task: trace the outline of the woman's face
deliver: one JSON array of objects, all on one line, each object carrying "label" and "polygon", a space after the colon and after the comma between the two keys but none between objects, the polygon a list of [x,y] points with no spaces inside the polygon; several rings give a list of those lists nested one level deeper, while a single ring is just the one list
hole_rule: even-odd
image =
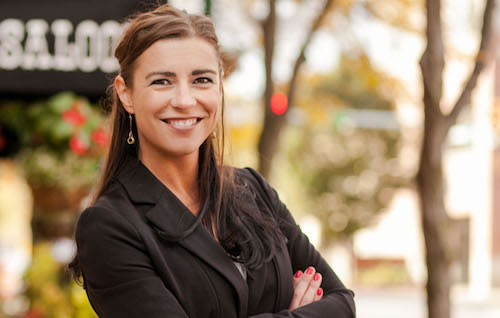
[{"label": "woman's face", "polygon": [[115,81],[115,86],[122,102],[127,111],[134,114],[137,126],[140,143],[140,150],[141,160],[170,158],[188,155],[197,155],[200,146],[212,132],[215,127],[222,98],[222,87],[220,82],[219,65],[217,55],[214,47],[206,41],[199,38],[187,38],[185,39],[167,39],[158,41],[142,53],[136,61],[132,86],[128,88],[119,75]]}]

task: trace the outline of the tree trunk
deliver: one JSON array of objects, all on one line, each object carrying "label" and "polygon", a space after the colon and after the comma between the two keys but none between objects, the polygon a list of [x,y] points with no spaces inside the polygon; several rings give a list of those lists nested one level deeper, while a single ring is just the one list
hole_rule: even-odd
[{"label": "tree trunk", "polygon": [[492,21],[492,14],[495,0],[486,0],[480,46],[475,65],[457,101],[449,114],[445,115],[441,112],[442,84],[443,79],[444,59],[443,43],[441,33],[440,0],[426,0],[427,14],[427,26],[426,30],[427,46],[420,62],[422,72],[424,93],[424,133],[418,173],[416,179],[421,207],[422,224],[425,242],[427,271],[428,275],[427,288],[428,318],[450,318],[450,296],[451,280],[449,267],[451,262],[451,253],[449,241],[449,230],[450,224],[444,202],[442,159],[442,148],[449,130],[456,122],[458,115],[470,102],[472,91],[476,84],[479,76],[488,61],[487,54],[490,43],[490,36]]},{"label": "tree trunk", "polygon": [[271,169],[272,160],[279,146],[279,141],[282,128],[285,124],[285,115],[279,116],[272,113],[270,107],[266,107],[265,113],[271,112],[270,114],[265,115],[263,128],[259,141],[258,146],[259,158],[258,162],[259,162],[258,170],[265,178],[269,177]]},{"label": "tree trunk", "polygon": [[426,124],[426,126],[419,169],[417,176],[417,184],[421,208],[421,212],[423,231],[425,240],[427,272],[428,276],[426,289],[427,293],[428,313],[428,318],[450,318],[450,288],[451,284],[449,271],[448,224],[449,224],[444,202],[442,164],[442,155],[441,146],[444,140],[443,132],[434,133],[436,127],[429,127],[433,124]]},{"label": "tree trunk", "polygon": [[264,47],[265,61],[266,84],[263,99],[264,107],[265,111],[263,128],[258,143],[259,163],[258,170],[264,177],[268,177],[271,167],[271,160],[277,147],[277,141],[281,127],[277,127],[276,122],[279,116],[274,115],[271,111],[270,102],[273,92],[272,68],[273,64],[273,58],[275,43],[276,15],[276,0],[269,0],[269,14],[263,24]]}]

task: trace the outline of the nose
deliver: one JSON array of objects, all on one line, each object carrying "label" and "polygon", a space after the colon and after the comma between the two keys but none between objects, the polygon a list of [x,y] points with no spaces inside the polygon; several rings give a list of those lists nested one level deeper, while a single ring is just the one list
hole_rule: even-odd
[{"label": "nose", "polygon": [[175,90],[175,94],[171,102],[172,106],[180,108],[186,108],[191,107],[196,105],[196,100],[192,94],[192,93],[189,86],[184,84],[180,84],[176,86]]}]

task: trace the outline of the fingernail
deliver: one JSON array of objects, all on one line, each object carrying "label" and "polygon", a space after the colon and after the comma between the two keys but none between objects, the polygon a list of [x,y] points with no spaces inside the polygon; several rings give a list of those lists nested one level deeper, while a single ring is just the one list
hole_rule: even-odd
[{"label": "fingernail", "polygon": [[320,275],[317,273],[316,273],[313,278],[314,281],[318,281],[320,279]]},{"label": "fingernail", "polygon": [[322,292],[322,288],[319,288],[317,291],[317,295],[320,296],[321,296],[323,291]]},{"label": "fingernail", "polygon": [[299,278],[302,274],[302,273],[300,270],[296,272],[295,277],[295,278]]},{"label": "fingernail", "polygon": [[306,272],[306,274],[310,274],[309,275],[313,273],[313,268],[311,267],[309,267]]}]

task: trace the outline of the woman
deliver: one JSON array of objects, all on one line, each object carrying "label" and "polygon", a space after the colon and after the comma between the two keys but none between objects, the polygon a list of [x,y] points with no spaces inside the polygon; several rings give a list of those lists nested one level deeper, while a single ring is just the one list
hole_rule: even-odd
[{"label": "woman", "polygon": [[101,186],[93,205],[82,213],[76,228],[77,255],[70,266],[77,276],[81,275],[91,304],[100,317],[355,317],[353,295],[341,282],[299,229],[276,193],[258,173],[251,169],[236,169],[223,165],[223,68],[215,30],[209,18],[186,13],[164,4],[153,11],[140,14],[130,20],[115,54],[120,64],[120,73],[115,79],[112,91],[112,139]]}]

